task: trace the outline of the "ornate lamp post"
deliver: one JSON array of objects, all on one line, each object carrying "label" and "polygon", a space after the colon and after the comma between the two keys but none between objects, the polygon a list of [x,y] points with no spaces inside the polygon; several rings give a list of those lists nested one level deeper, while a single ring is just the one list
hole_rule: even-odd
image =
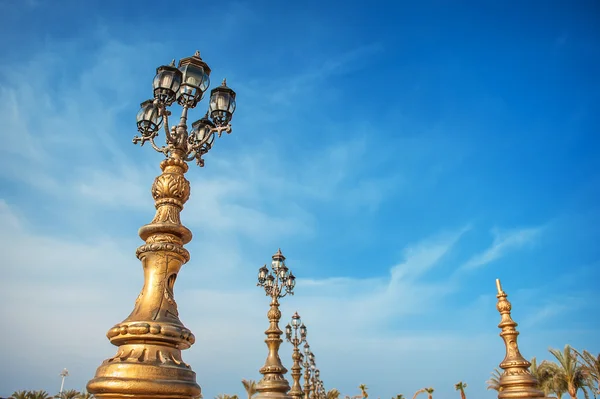
[{"label": "ornate lamp post", "polygon": [[[307,330],[305,325],[301,323],[301,319],[297,312],[292,317],[292,322],[286,326],[286,338],[293,346],[293,353],[292,357],[293,361],[292,372],[293,384],[289,394],[291,396],[295,399],[302,399],[303,393],[300,383],[301,372],[302,368],[300,364],[302,356],[298,348],[300,344],[306,341]],[[297,333],[299,329],[300,333]]]},{"label": "ornate lamp post", "polygon": [[315,387],[314,380],[315,382],[315,376],[318,371],[317,366],[316,368],[315,356],[313,352],[311,351],[309,355],[310,361],[311,376],[310,377],[310,399],[316,399],[317,397],[317,393]]},{"label": "ornate lamp post", "polygon": [[320,395],[318,395],[322,398],[326,397],[325,396],[325,390],[323,381],[320,378],[319,381],[318,385],[319,389],[318,388]]},{"label": "ornate lamp post", "polygon": [[507,295],[502,289],[499,278],[496,282],[498,294],[497,310],[501,313],[501,321],[498,326],[502,330],[500,335],[504,341],[506,349],[506,355],[500,366],[504,371],[500,378],[499,383],[501,388],[498,394],[498,399],[522,399],[529,398],[550,399],[545,397],[544,393],[537,388],[538,382],[536,378],[530,373],[529,368],[532,364],[522,356],[519,350],[517,342],[517,337],[520,333],[516,330],[517,324],[511,317],[511,303],[506,299]]},{"label": "ornate lamp post", "polygon": [[320,382],[320,370],[316,368],[313,374],[313,382],[312,380],[313,385],[314,397],[318,399],[322,398],[321,397]]},{"label": "ornate lamp post", "polygon": [[288,392],[290,388],[288,381],[283,377],[287,370],[282,364],[278,352],[279,347],[282,342],[281,336],[283,332],[279,328],[278,323],[281,317],[278,299],[282,298],[288,294],[293,295],[293,291],[295,284],[295,278],[285,264],[285,258],[279,249],[276,254],[272,256],[271,271],[265,265],[259,269],[258,280],[258,286],[264,287],[266,295],[271,297],[271,303],[267,316],[270,322],[270,327],[264,332],[267,336],[266,342],[269,352],[264,366],[259,370],[263,377],[257,384],[257,389],[258,393],[255,399],[290,399]]},{"label": "ornate lamp post", "polygon": [[[195,160],[199,166],[205,165],[202,157],[211,149],[216,135],[221,136],[222,132],[231,133],[230,123],[235,107],[235,92],[223,84],[211,91],[208,112],[204,117],[193,123],[190,132],[187,126],[188,110],[196,107],[209,86],[210,69],[197,52],[194,56],[181,59],[177,68],[174,63],[159,67],[153,82],[154,99],[143,102],[137,116],[137,126],[141,136],[134,137],[133,142],[142,145],[148,141],[155,150],[164,154],[166,158],[160,164],[162,174],[155,179],[151,191],[155,203],[156,213],[152,222],[139,228],[139,237],[146,242],[136,250],[136,254],[144,269],[144,284],[131,313],[126,319],[109,330],[107,336],[111,343],[118,347],[117,354],[103,362],[86,388],[99,399],[142,398],[190,399],[200,397],[201,390],[196,381],[196,373],[182,360],[181,350],[189,348],[195,341],[194,335],[179,319],[173,291],[179,269],[190,259],[189,253],[183,246],[192,240],[192,232],[180,223],[180,213],[190,194],[190,185],[184,176],[188,169],[188,161]],[[178,125],[169,127],[170,106],[176,102],[183,107]],[[164,125],[165,145],[159,148],[154,141]]]},{"label": "ornate lamp post", "polygon": [[305,371],[304,376],[304,399],[309,399],[310,395],[311,363],[310,363],[312,352],[310,352],[310,347],[307,341],[304,346],[304,361],[303,366]]}]

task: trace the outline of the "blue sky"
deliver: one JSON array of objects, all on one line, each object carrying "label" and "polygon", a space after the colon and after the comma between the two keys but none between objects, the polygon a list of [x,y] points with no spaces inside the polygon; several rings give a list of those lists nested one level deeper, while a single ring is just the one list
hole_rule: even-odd
[{"label": "blue sky", "polygon": [[[433,386],[437,397],[454,397],[454,382],[467,382],[467,397],[494,398],[484,383],[504,355],[495,306],[495,279],[500,277],[521,329],[520,346],[525,357],[548,358],[547,348],[568,344],[597,353],[600,249],[600,76],[600,10],[594,2],[425,1],[421,2],[276,2],[260,1],[205,3],[184,0],[170,6],[157,2],[1,0],[0,128],[0,231],[4,273],[0,283],[2,331],[1,348],[6,366],[0,376],[0,396],[21,389],[59,390],[62,367],[70,370],[66,388],[82,389],[100,363],[115,352],[105,337],[106,331],[129,314],[142,283],[142,272],[134,253],[140,241],[135,232],[154,216],[149,189],[163,155],[131,144],[139,103],[150,97],[155,67],[193,54],[197,48],[212,69],[213,86],[225,77],[238,94],[232,134],[218,140],[202,169],[191,167],[192,194],[181,219],[194,233],[190,262],[183,268],[175,290],[182,321],[197,335],[197,343],[183,355],[197,373],[205,398],[243,392],[240,379],[258,379],[266,354],[263,332],[267,327],[268,300],[255,284],[256,271],[280,246],[298,280],[295,296],[281,301],[285,319],[297,311],[303,316],[326,388],[336,387],[345,395],[357,395],[359,383],[367,384],[371,397],[386,399],[401,393],[408,397],[422,387]],[[283,344],[280,357],[291,367],[291,346]],[[206,100],[191,115],[192,120],[205,114]]]}]

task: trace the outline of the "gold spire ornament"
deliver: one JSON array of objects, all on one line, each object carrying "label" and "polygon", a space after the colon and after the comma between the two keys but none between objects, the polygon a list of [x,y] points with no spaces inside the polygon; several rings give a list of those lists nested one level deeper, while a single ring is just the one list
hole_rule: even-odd
[{"label": "gold spire ornament", "polygon": [[[137,117],[137,125],[142,137],[135,137],[133,142],[143,144],[148,141],[156,151],[163,153],[167,157],[160,164],[162,172],[154,181],[151,192],[155,202],[156,213],[152,222],[139,229],[139,237],[146,242],[135,252],[142,264],[144,275],[144,285],[129,316],[108,331],[107,336],[111,343],[118,347],[116,355],[104,361],[97,370],[95,376],[87,385],[87,390],[99,399],[146,398],[193,399],[202,396],[200,387],[196,382],[196,373],[182,360],[181,350],[187,349],[196,342],[194,335],[180,320],[174,296],[174,286],[179,270],[191,258],[184,246],[192,240],[192,232],[180,223],[180,213],[190,196],[190,184],[184,175],[188,170],[188,161],[194,160],[203,167],[202,156],[210,150],[216,134],[220,136],[222,131],[231,132],[230,122],[235,106],[235,93],[229,88],[222,86],[212,90],[208,115],[192,125],[193,131],[187,132],[187,110],[195,107],[207,89],[210,69],[197,55],[180,60],[178,69],[173,64],[159,67],[154,82],[154,99],[143,103]],[[168,123],[170,112],[166,110],[176,100],[183,108],[179,123],[170,129]],[[166,145],[160,148],[154,143],[162,124],[165,130]]]},{"label": "gold spire ornament", "polygon": [[500,389],[498,395],[498,399],[515,399],[538,398],[546,398],[544,393],[537,388],[538,382],[536,378],[530,373],[529,368],[532,364],[524,358],[520,353],[517,342],[517,337],[520,333],[515,329],[518,325],[511,317],[511,303],[506,299],[507,295],[502,289],[499,279],[496,279],[496,283],[498,294],[497,310],[501,313],[501,321],[498,327],[502,330],[500,335],[504,341],[506,349],[506,354],[504,360],[500,363],[500,367],[504,370],[499,380]]},{"label": "gold spire ornament", "polygon": [[281,317],[278,299],[282,298],[288,294],[293,295],[293,291],[295,284],[295,278],[288,268],[285,264],[285,259],[280,249],[272,256],[271,271],[265,265],[259,269],[258,280],[257,286],[263,287],[267,296],[271,296],[271,301],[270,308],[267,314],[270,323],[269,328],[264,332],[267,336],[265,342],[268,348],[268,353],[266,361],[264,365],[259,371],[263,376],[256,386],[258,393],[254,399],[292,399],[288,392],[290,389],[289,383],[284,376],[288,371],[281,362],[278,351],[280,346],[283,341],[280,337],[283,333],[279,328],[278,323]]}]

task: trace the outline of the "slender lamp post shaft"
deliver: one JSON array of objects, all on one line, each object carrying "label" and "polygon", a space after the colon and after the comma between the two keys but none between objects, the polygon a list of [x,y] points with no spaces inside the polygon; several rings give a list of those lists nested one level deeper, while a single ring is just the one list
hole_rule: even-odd
[{"label": "slender lamp post shaft", "polygon": [[302,399],[303,393],[300,383],[300,379],[302,374],[301,358],[302,356],[299,349],[299,345],[305,341],[307,332],[306,326],[302,323],[299,314],[296,312],[292,317],[292,322],[286,326],[286,338],[293,346],[293,353],[292,357],[293,361],[292,372],[293,384],[289,394],[291,396],[295,399]]}]

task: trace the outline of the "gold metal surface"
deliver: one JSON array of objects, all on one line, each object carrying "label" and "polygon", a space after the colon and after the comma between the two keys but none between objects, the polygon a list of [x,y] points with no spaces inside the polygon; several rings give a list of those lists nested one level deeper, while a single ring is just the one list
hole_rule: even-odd
[{"label": "gold metal surface", "polygon": [[264,366],[258,371],[264,376],[257,384],[257,389],[258,393],[254,399],[292,399],[288,392],[290,389],[289,383],[284,376],[287,372],[281,361],[278,351],[280,346],[283,341],[280,337],[283,333],[279,328],[278,323],[281,317],[278,299],[283,297],[287,294],[293,295],[293,290],[295,278],[289,271],[284,262],[285,258],[279,249],[276,254],[272,256],[271,272],[264,265],[259,271],[259,281],[257,285],[261,286],[265,289],[266,295],[271,297],[270,308],[267,314],[270,323],[269,327],[265,332],[267,337],[265,341],[268,348],[268,354]]},{"label": "gold metal surface", "polygon": [[545,398],[544,394],[541,390],[537,389],[538,382],[529,370],[531,363],[524,358],[520,353],[517,342],[517,337],[520,333],[515,329],[518,325],[511,317],[511,303],[506,299],[507,295],[502,289],[499,278],[496,282],[498,294],[497,310],[501,313],[501,321],[498,327],[502,330],[500,335],[504,341],[506,349],[506,355],[500,366],[504,371],[501,376],[499,381],[500,389],[498,395],[499,399]]},{"label": "gold metal surface", "polygon": [[[188,132],[187,123],[188,109],[195,107],[209,85],[181,90],[178,81],[193,73],[207,77],[210,71],[197,52],[193,57],[182,60],[180,67],[192,63],[197,69],[183,73],[172,64],[158,68],[154,84],[155,99],[144,102],[138,116],[138,129],[143,136],[134,138],[134,144],[149,141],[154,149],[168,157],[160,163],[162,174],[155,178],[151,191],[155,204],[156,212],[152,221],[139,229],[139,237],[146,242],[136,250],[136,255],[142,264],[144,275],[144,284],[131,313],[126,319],[109,330],[107,336],[111,343],[118,347],[116,355],[104,361],[97,370],[94,378],[87,383],[87,390],[97,398],[102,399],[144,398],[193,399],[201,396],[201,388],[196,382],[196,374],[182,359],[181,352],[195,343],[195,336],[180,321],[174,294],[174,285],[181,266],[190,260],[190,254],[183,246],[192,240],[192,232],[180,223],[180,213],[190,195],[190,184],[184,175],[188,170],[187,161],[194,160],[203,167],[202,156],[210,150],[215,135],[231,131],[230,121],[235,107],[235,93],[224,85],[212,91],[210,95],[226,99],[220,103],[228,108],[210,105],[209,112],[215,116],[212,121],[206,116],[195,124],[194,131]],[[178,124],[169,130],[167,109],[176,100],[184,107]],[[162,125],[165,129],[165,146],[159,148],[154,141]],[[190,77],[189,82],[198,82]]]},{"label": "gold metal surface", "polygon": [[292,323],[286,326],[286,338],[293,346],[292,360],[293,359],[292,373],[291,373],[293,381],[292,387],[289,392],[289,395],[296,399],[302,399],[304,393],[300,384],[300,381],[302,368],[301,364],[302,356],[298,347],[302,343],[306,341],[306,328],[304,324],[301,324],[301,319],[297,311],[292,317]]},{"label": "gold metal surface", "polygon": [[311,391],[311,383],[310,385],[311,377],[311,365],[310,361],[312,352],[310,350],[310,345],[305,341],[304,350],[304,361],[303,365],[304,369],[304,399],[309,399]]},{"label": "gold metal surface", "polygon": [[144,274],[144,285],[131,313],[126,319],[109,330],[107,336],[111,343],[119,348],[116,355],[104,361],[87,387],[88,391],[100,399],[132,397],[159,398],[197,398],[201,391],[194,372],[182,359],[180,350],[189,348],[195,341],[194,335],[179,319],[173,292],[175,282],[181,266],[190,259],[189,252],[182,246],[191,240],[192,234],[180,221],[180,213],[190,194],[190,186],[183,174],[189,169],[185,161],[174,156],[161,162],[162,174],[155,179],[152,190],[157,213],[151,223],[140,228],[139,235],[146,243],[137,249],[136,254],[142,263]]}]

